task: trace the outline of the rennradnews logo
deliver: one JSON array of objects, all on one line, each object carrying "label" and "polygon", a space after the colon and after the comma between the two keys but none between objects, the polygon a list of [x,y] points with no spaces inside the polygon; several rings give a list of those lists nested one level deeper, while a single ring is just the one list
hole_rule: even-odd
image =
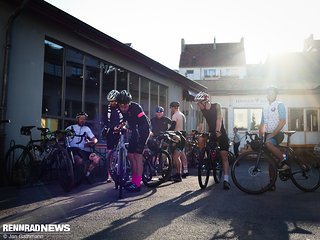
[{"label": "rennradnews logo", "polygon": [[3,234],[14,233],[70,233],[71,228],[69,224],[3,224],[2,228],[2,232]]}]

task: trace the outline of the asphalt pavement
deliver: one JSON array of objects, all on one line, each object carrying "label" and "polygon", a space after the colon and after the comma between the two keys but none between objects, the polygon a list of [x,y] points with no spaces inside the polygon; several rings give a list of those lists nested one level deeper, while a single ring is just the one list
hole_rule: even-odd
[{"label": "asphalt pavement", "polygon": [[204,190],[199,189],[195,168],[192,174],[180,183],[168,182],[154,189],[143,186],[140,193],[130,193],[124,192],[124,198],[119,200],[113,183],[97,182],[91,185],[83,184],[68,193],[64,193],[58,184],[52,183],[21,188],[9,187],[0,187],[0,234],[4,224],[66,224],[70,225],[70,231],[61,233],[47,233],[23,235],[2,233],[2,238],[55,239],[152,239],[238,239],[249,240],[253,239],[292,240],[320,240],[320,189],[312,193],[305,193],[296,188],[290,181],[282,182],[278,179],[276,192],[267,192],[261,195],[249,195],[238,190],[231,180],[231,190],[227,191],[222,189],[222,184],[214,184],[212,178],[208,188]]}]

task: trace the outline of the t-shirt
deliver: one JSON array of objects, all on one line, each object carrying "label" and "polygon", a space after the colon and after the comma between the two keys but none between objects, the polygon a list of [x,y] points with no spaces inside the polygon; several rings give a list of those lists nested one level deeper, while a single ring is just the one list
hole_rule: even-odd
[{"label": "t-shirt", "polygon": [[265,125],[265,129],[267,133],[271,133],[276,129],[278,125],[280,120],[285,120],[286,118],[286,112],[285,107],[283,103],[278,101],[274,101],[266,107],[264,109],[262,114],[261,123]]},{"label": "t-shirt", "polygon": [[[91,139],[94,137],[95,137],[91,129],[87,126],[80,126],[77,124],[69,126],[65,129],[70,130],[74,130],[76,135],[81,135],[85,133],[88,138]],[[90,148],[84,146],[86,141],[86,137],[83,137],[82,140],[81,139],[81,137],[74,136],[76,137],[72,138],[70,136],[67,140],[69,144],[70,147],[76,147],[82,150],[89,151],[90,151]],[[79,144],[80,139],[81,141]]]},{"label": "t-shirt", "polygon": [[175,121],[176,123],[174,131],[185,131],[186,123],[186,119],[184,114],[180,111],[176,111],[172,116],[172,121]]},{"label": "t-shirt", "polygon": [[164,116],[160,118],[156,117],[152,118],[151,121],[152,131],[154,136],[158,136],[161,132],[164,132],[168,130],[168,125],[171,125],[171,119],[165,116]]}]

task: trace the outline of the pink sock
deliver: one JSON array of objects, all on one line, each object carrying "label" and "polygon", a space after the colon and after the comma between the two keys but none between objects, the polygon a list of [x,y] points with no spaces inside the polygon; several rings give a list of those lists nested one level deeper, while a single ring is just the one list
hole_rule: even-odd
[{"label": "pink sock", "polygon": [[142,176],[136,176],[135,178],[135,182],[134,182],[137,187],[140,187],[141,185]]},{"label": "pink sock", "polygon": [[132,175],[132,179],[131,182],[134,183],[135,183],[136,179],[136,174],[133,173]]}]

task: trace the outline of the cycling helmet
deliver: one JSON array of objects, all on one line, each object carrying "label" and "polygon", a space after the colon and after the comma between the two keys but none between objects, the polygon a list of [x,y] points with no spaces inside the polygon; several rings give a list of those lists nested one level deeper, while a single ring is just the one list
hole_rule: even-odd
[{"label": "cycling helmet", "polygon": [[157,113],[162,112],[164,112],[164,108],[160,106],[159,105],[156,109],[156,111]]},{"label": "cycling helmet", "polygon": [[117,98],[117,102],[120,104],[129,104],[131,102],[132,98],[131,94],[127,91],[126,90],[123,90],[118,94]]},{"label": "cycling helmet", "polygon": [[87,119],[88,115],[86,112],[80,112],[76,114],[76,118],[80,117],[81,116],[85,116]]},{"label": "cycling helmet", "polygon": [[210,101],[210,97],[208,93],[203,92],[199,92],[195,97],[194,101],[198,103],[202,102],[206,103]]},{"label": "cycling helmet", "polygon": [[107,99],[109,102],[112,101],[116,101],[117,99],[118,94],[119,96],[119,91],[115,90],[111,90],[107,95]]},{"label": "cycling helmet", "polygon": [[180,103],[176,101],[174,101],[170,103],[170,108],[173,107],[179,107],[180,105]]}]

